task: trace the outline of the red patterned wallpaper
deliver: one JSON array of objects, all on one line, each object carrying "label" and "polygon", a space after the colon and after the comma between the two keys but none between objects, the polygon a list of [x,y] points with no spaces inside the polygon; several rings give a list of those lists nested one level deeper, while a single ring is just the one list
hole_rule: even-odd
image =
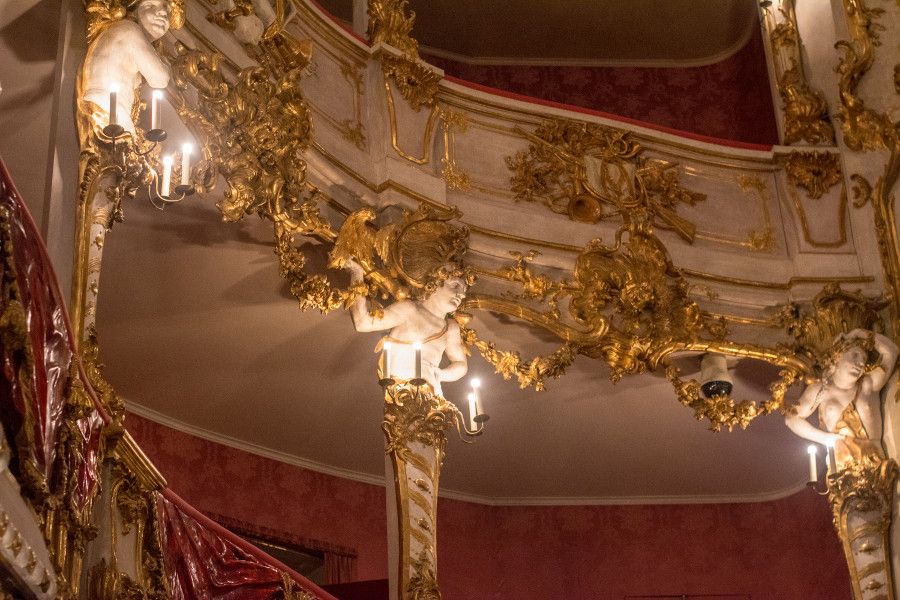
[{"label": "red patterned wallpaper", "polygon": [[166,478],[170,488],[201,512],[216,515],[284,533],[289,537],[319,540],[331,545],[353,548],[358,553],[357,576],[360,580],[385,578],[387,571],[387,550],[384,488],[326,475],[255,455],[192,436],[129,414],[126,427]]},{"label": "red patterned wallpaper", "polygon": [[768,77],[763,44],[759,28],[755,27],[748,43],[731,57],[709,66],[672,68],[520,66],[498,65],[471,65],[431,56],[422,56],[426,61],[443,69],[446,74],[471,82],[515,93],[596,110],[701,135],[757,144],[778,144],[778,135]]},{"label": "red patterned wallpaper", "polygon": [[[445,600],[593,600],[620,599],[627,595],[701,594],[751,594],[754,600],[850,600],[851,592],[841,547],[833,530],[826,501],[809,491],[777,501],[751,504],[494,507],[444,499],[439,504],[439,578]],[[200,510],[294,535],[356,549],[359,580],[387,578],[384,488],[317,473],[222,446],[129,414],[126,427],[168,480],[171,488]]]}]

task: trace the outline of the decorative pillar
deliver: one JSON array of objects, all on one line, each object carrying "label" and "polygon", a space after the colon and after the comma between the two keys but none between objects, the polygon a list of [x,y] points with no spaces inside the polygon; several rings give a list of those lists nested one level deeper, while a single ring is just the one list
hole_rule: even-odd
[{"label": "decorative pillar", "polygon": [[383,428],[391,469],[388,479],[392,484],[396,519],[388,521],[397,524],[388,543],[399,549],[399,561],[390,567],[396,570],[396,588],[391,590],[391,600],[434,600],[442,598],[437,583],[436,535],[439,480],[446,442],[445,430],[456,423],[459,410],[450,402],[435,393],[430,385],[420,380],[392,382],[385,386],[385,400]]},{"label": "decorative pillar", "polygon": [[841,540],[848,566],[855,600],[895,600],[891,570],[890,530],[894,487],[898,474],[898,464],[892,459],[872,455],[840,465],[837,471],[827,477],[828,497],[833,513],[835,527]]}]

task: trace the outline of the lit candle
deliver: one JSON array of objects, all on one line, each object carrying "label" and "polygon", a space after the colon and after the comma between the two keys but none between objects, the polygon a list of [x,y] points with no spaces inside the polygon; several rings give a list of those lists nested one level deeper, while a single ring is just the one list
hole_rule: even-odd
[{"label": "lit candle", "polygon": [[469,410],[469,427],[473,430],[478,429],[474,418],[478,415],[477,399],[476,394],[473,392],[468,394]]},{"label": "lit candle", "polygon": [[474,396],[474,414],[471,416],[474,422],[474,418],[483,413],[482,401],[480,393],[481,380],[477,378],[473,378],[470,383],[472,390],[472,396]]},{"label": "lit candle", "polygon": [[391,378],[391,342],[385,341],[383,345],[383,353],[384,361],[383,374],[384,378]]},{"label": "lit candle", "polygon": [[421,342],[416,341],[413,345],[415,352],[415,379],[421,379],[422,375],[422,365],[421,352],[422,346]]},{"label": "lit candle", "polygon": [[829,443],[827,447],[828,467],[829,471],[833,474],[837,472],[835,455],[833,443]]},{"label": "lit candle", "polygon": [[182,146],[182,160],[181,185],[185,186],[189,185],[190,171],[190,157],[192,150],[192,144],[188,143],[184,143]]},{"label": "lit candle", "polygon": [[110,125],[117,125],[117,98],[119,87],[117,83],[111,83],[109,87],[110,94],[109,117],[109,121]]},{"label": "lit candle", "polygon": [[809,445],[807,450],[809,455],[809,483],[814,483],[818,481],[817,466],[817,450],[815,445]]},{"label": "lit candle", "polygon": [[163,167],[164,165],[161,196],[165,197],[169,196],[173,161],[172,155],[167,155],[163,157]]},{"label": "lit candle", "polygon": [[157,89],[152,91],[151,100],[151,130],[160,129],[159,102],[163,94],[161,90]]}]

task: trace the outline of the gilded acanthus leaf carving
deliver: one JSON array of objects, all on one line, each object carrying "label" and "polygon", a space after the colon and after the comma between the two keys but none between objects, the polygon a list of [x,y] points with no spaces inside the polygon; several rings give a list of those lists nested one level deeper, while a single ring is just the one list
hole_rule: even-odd
[{"label": "gilded acanthus leaf carving", "polygon": [[494,367],[495,371],[507,380],[515,376],[521,388],[533,386],[536,391],[545,390],[545,383],[548,378],[558,378],[564,374],[567,367],[573,363],[577,355],[577,348],[572,344],[565,344],[555,352],[547,356],[538,356],[527,361],[523,360],[519,352],[498,350],[493,343],[481,340],[473,329],[464,327],[460,329],[463,342],[468,346],[476,348],[483,358]]},{"label": "gilded acanthus leaf carving", "polygon": [[813,151],[794,151],[789,154],[785,163],[785,171],[791,184],[805,189],[810,199],[819,199],[832,187],[842,181],[842,174],[840,164],[840,156],[836,153]]},{"label": "gilded acanthus leaf carving", "polygon": [[666,376],[672,384],[678,399],[685,406],[692,409],[697,420],[708,419],[709,429],[718,433],[724,427],[730,431],[736,426],[746,428],[752,420],[758,416],[769,414],[776,410],[784,410],[784,397],[788,388],[799,380],[801,372],[787,367],[780,372],[780,379],[770,385],[771,396],[768,400],[758,403],[751,400],[736,400],[726,393],[709,397],[703,394],[700,383],[695,380],[682,381],[677,368],[670,364],[665,369]]},{"label": "gilded acanthus leaf carving", "polygon": [[[486,342],[469,340],[505,376],[517,375],[521,384],[542,386],[546,375],[557,376],[571,363],[576,353],[604,360],[610,368],[610,377],[615,382],[625,375],[641,373],[655,368],[659,359],[673,343],[690,344],[699,340],[703,330],[714,340],[723,334],[721,322],[702,318],[698,304],[688,296],[689,286],[648,223],[635,221],[618,229],[614,245],[608,246],[597,240],[590,242],[578,257],[570,279],[555,280],[534,270],[529,262],[534,255],[517,255],[514,265],[496,274],[518,284],[523,292],[516,298],[474,296],[466,301],[466,307],[484,309],[515,316],[554,333],[565,341],[566,345],[548,358],[523,363],[517,353],[499,352]],[[548,310],[543,312],[523,306],[522,301],[536,301],[547,305]]]},{"label": "gilded acanthus leaf carving", "polygon": [[405,597],[409,600],[441,600],[442,596],[437,583],[434,565],[427,552],[423,551],[417,559],[412,564],[413,574],[408,583]]},{"label": "gilded acanthus leaf carving", "polygon": [[804,141],[810,144],[834,143],[834,130],[828,117],[828,107],[822,94],[812,89],[806,78],[802,64],[801,44],[792,0],[784,0],[779,8],[782,19],[777,25],[772,26],[774,15],[766,13],[766,25],[770,28],[769,35],[773,50],[782,58],[774,61],[778,91],[783,102],[784,122],[784,140],[786,144],[793,144]]},{"label": "gilded acanthus leaf carving", "polygon": [[857,94],[859,84],[863,77],[873,66],[875,59],[875,47],[880,45],[879,32],[885,29],[877,20],[885,11],[880,8],[869,8],[864,0],[843,0],[851,40],[839,40],[834,46],[843,52],[837,70],[839,77],[839,88],[841,103],[840,116],[843,134],[843,140],[847,147],[857,151],[890,148],[897,145],[898,133],[889,116],[870,109]]},{"label": "gilded acanthus leaf carving", "polygon": [[705,199],[705,195],[681,187],[677,165],[646,156],[642,147],[632,139],[628,132],[612,129],[601,125],[562,120],[546,121],[532,133],[519,130],[531,143],[528,149],[506,158],[507,165],[512,172],[511,189],[518,200],[541,202],[555,212],[566,214],[575,221],[594,222],[619,214],[626,223],[638,213],[648,212],[657,226],[672,229],[689,242],[693,240],[696,227],[677,213],[678,204],[693,205]]},{"label": "gilded acanthus leaf carving", "polygon": [[446,443],[445,430],[463,421],[459,410],[453,403],[434,393],[428,384],[419,387],[401,382],[392,386],[385,395],[385,409],[382,427],[386,441],[386,453],[391,454],[395,453],[405,461],[409,456],[411,443],[417,443],[436,449],[441,457]]},{"label": "gilded acanthus leaf carving", "polygon": [[850,463],[836,473],[830,474],[827,480],[829,497],[833,511],[834,523],[839,532],[844,515],[850,511],[865,513],[876,511],[881,515],[880,524],[885,530],[889,527],[894,484],[898,475],[898,465],[893,459],[867,455]]},{"label": "gilded acanthus leaf carving", "polygon": [[795,354],[806,357],[815,368],[820,369],[823,364],[836,337],[854,329],[863,329],[871,331],[882,331],[884,327],[879,312],[889,304],[884,298],[868,298],[858,291],[850,292],[844,290],[837,284],[827,284],[808,307],[793,303],[784,306],[773,318],[773,322],[784,328],[794,339],[792,349]]},{"label": "gilded acanthus leaf carving", "polygon": [[420,61],[406,56],[396,56],[384,53],[381,57],[382,69],[385,77],[393,80],[398,90],[413,110],[418,111],[423,107],[432,107],[435,103],[435,99],[441,79],[440,75]]},{"label": "gilded acanthus leaf carving", "polygon": [[408,0],[369,0],[367,9],[368,13],[368,36],[371,44],[384,43],[393,46],[411,58],[418,58],[418,44],[411,34],[415,19],[415,13],[410,10],[407,14]]}]

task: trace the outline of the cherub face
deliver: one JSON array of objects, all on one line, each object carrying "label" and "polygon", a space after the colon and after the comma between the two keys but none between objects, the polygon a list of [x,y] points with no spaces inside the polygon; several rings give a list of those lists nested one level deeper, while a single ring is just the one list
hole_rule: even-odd
[{"label": "cherub face", "polygon": [[431,303],[443,313],[452,313],[457,309],[465,298],[467,287],[465,281],[459,278],[454,277],[448,279],[433,293],[429,299]]},{"label": "cherub face", "polygon": [[136,9],[136,14],[138,22],[147,33],[152,40],[160,39],[168,30],[170,25],[170,8],[168,0],[142,0],[138,5]]},{"label": "cherub face", "polygon": [[835,377],[845,380],[857,380],[865,373],[867,356],[866,352],[858,346],[854,346],[842,353],[836,362],[834,373]]}]

